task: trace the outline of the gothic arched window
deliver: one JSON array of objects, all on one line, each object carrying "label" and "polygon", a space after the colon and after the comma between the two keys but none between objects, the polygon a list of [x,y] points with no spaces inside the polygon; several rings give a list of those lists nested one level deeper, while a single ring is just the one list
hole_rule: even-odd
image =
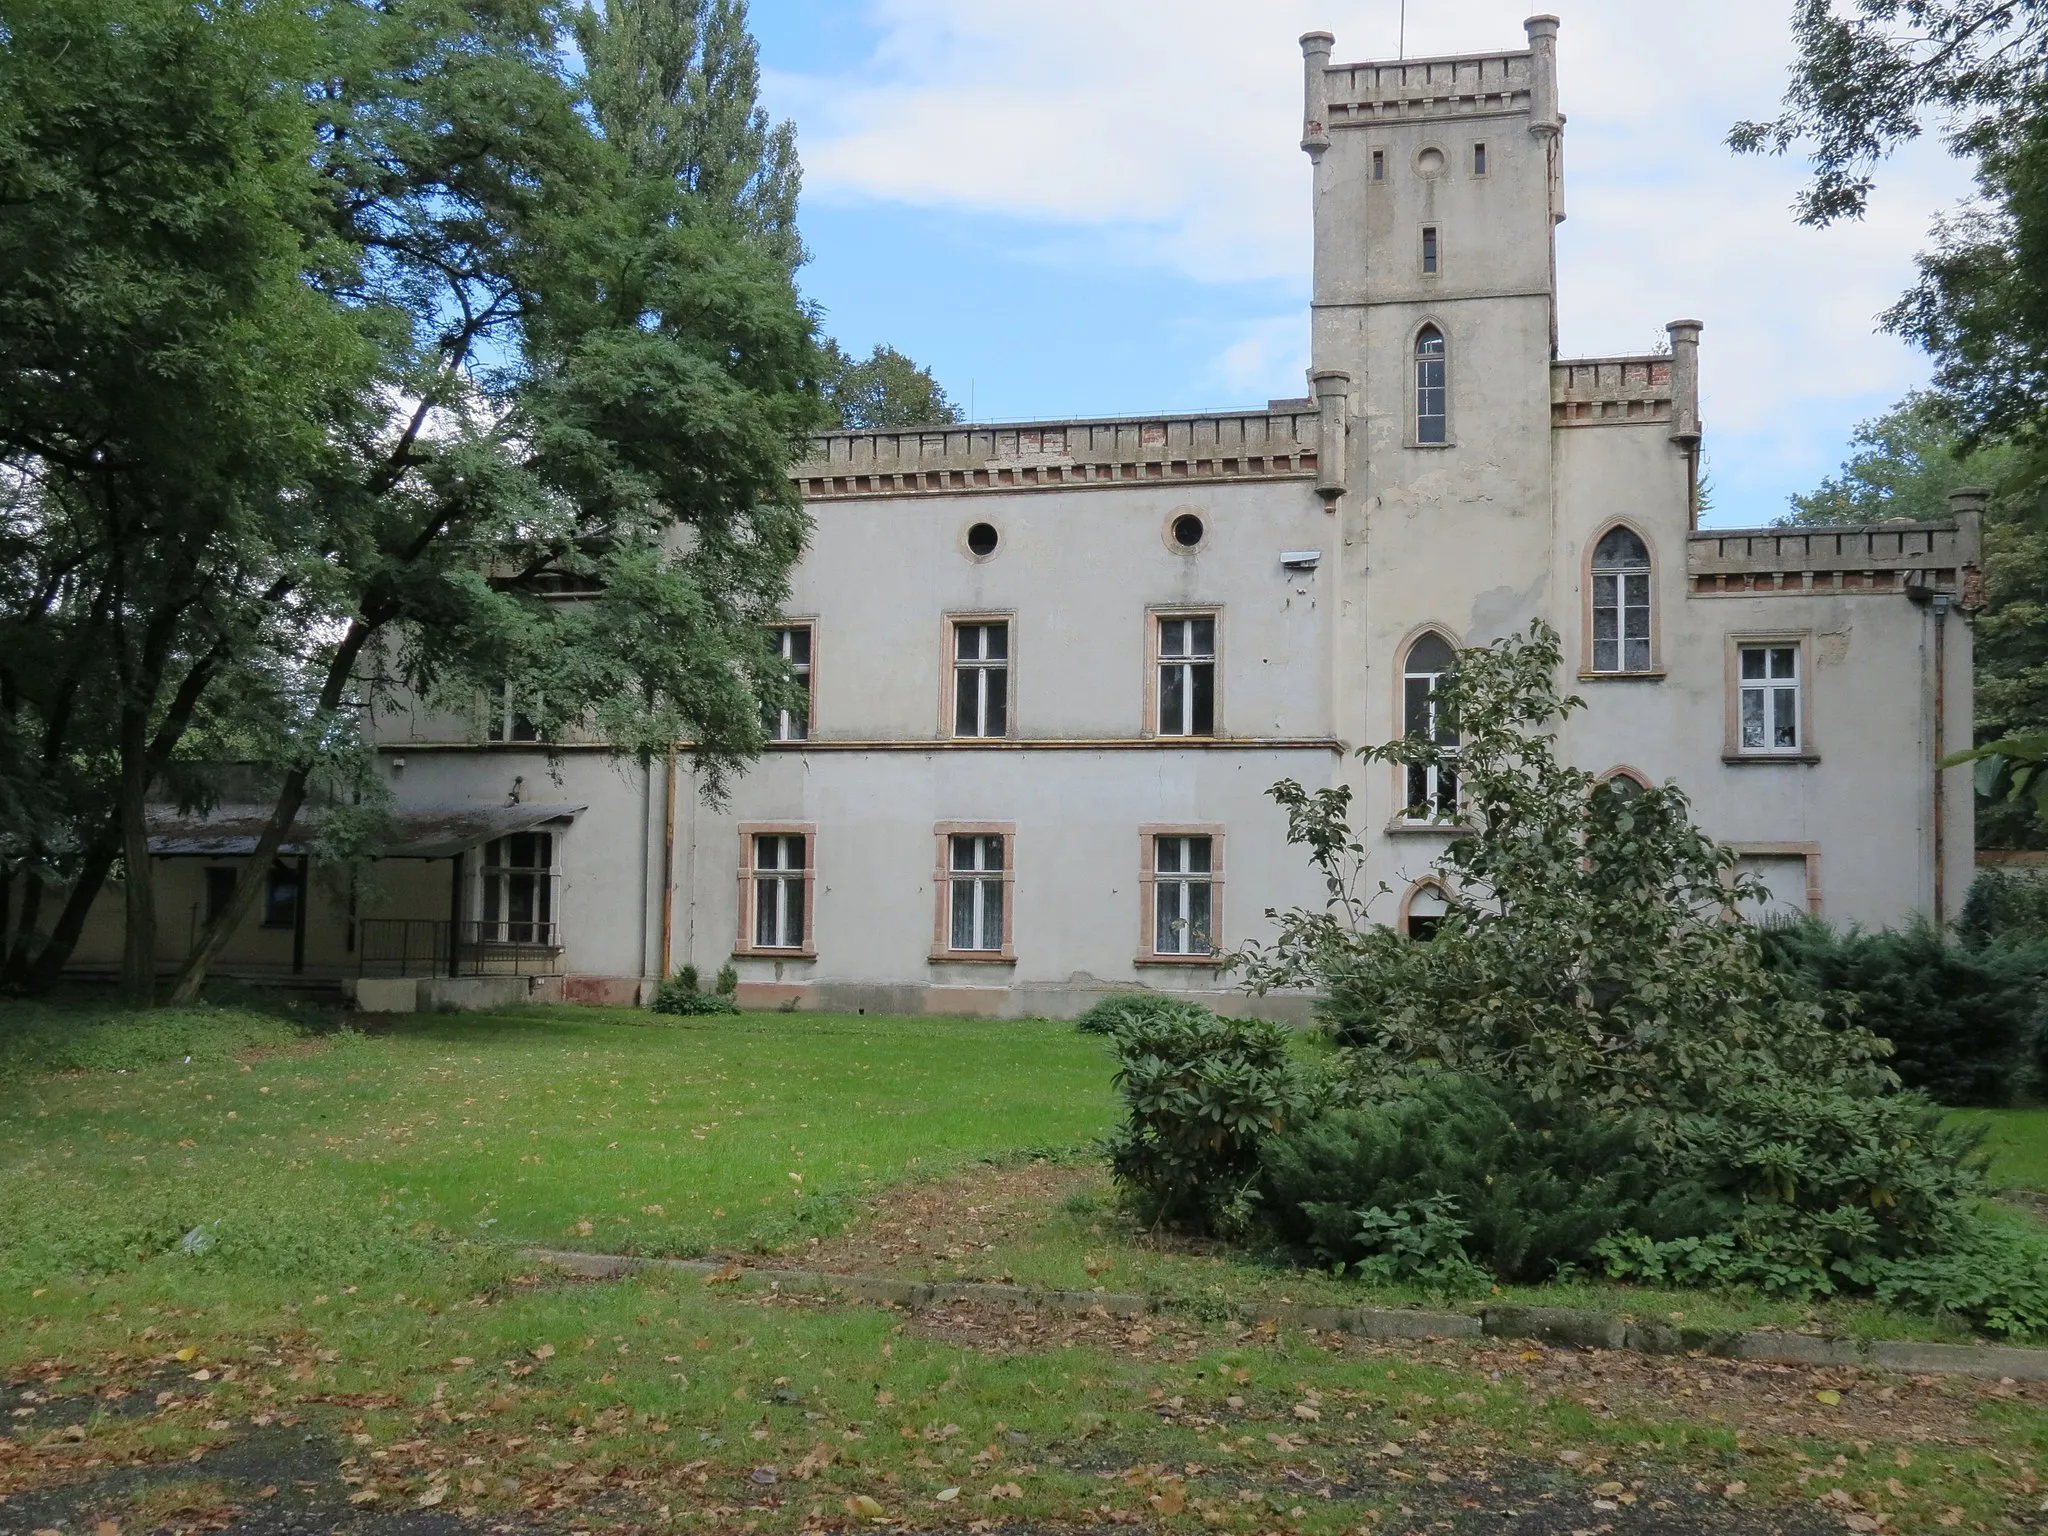
[{"label": "gothic arched window", "polygon": [[1409,647],[1403,663],[1403,732],[1410,739],[1431,743],[1439,749],[1436,761],[1405,764],[1405,814],[1408,819],[1423,821],[1455,817],[1459,805],[1455,764],[1458,735],[1442,716],[1436,694],[1442,678],[1454,666],[1455,652],[1443,635],[1432,630],[1417,637]]},{"label": "gothic arched window", "polygon": [[1421,444],[1443,444],[1447,442],[1446,342],[1442,332],[1433,325],[1427,325],[1418,333],[1416,341],[1416,441]]},{"label": "gothic arched window", "polygon": [[1644,541],[1628,527],[1618,526],[1608,531],[1595,547],[1591,563],[1592,652],[1590,670],[1597,673],[1639,673],[1652,671],[1651,559]]}]

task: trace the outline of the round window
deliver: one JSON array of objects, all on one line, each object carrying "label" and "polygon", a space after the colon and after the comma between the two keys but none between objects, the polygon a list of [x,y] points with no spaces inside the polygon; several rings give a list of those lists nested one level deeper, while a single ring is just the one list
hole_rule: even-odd
[{"label": "round window", "polygon": [[1192,549],[1202,542],[1206,531],[1204,523],[1200,517],[1192,513],[1184,513],[1175,518],[1171,526],[1172,535],[1176,543],[1184,548]]},{"label": "round window", "polygon": [[967,547],[976,558],[987,558],[995,552],[999,541],[998,530],[989,522],[976,522],[967,531]]},{"label": "round window", "polygon": [[1446,159],[1441,150],[1432,146],[1421,150],[1416,157],[1415,163],[1418,173],[1425,177],[1435,177],[1441,175],[1445,169]]}]

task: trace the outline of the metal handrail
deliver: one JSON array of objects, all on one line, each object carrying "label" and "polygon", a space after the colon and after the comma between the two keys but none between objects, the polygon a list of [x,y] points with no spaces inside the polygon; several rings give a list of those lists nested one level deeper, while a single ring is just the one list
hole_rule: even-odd
[{"label": "metal handrail", "polygon": [[359,919],[357,926],[357,972],[363,976],[425,977],[558,974],[561,956],[559,927],[551,923],[500,921],[468,921],[458,924],[432,919]]}]

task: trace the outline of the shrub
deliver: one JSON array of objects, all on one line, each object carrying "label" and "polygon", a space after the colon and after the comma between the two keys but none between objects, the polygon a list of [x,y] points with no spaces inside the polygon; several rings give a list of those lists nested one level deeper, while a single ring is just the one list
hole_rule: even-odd
[{"label": "shrub", "polygon": [[720,970],[715,990],[709,993],[702,991],[697,966],[686,964],[659,984],[651,1007],[653,1012],[668,1015],[731,1015],[740,1012],[734,996],[738,983],[737,972],[729,965]]},{"label": "shrub", "polygon": [[1980,945],[2002,941],[2048,941],[2048,876],[1994,866],[1980,871],[1971,885],[1955,927],[1965,944]]},{"label": "shrub", "polygon": [[1262,1020],[1220,1018],[1199,1005],[1181,1005],[1172,1011],[1142,1012],[1129,1017],[1111,1036],[1120,1062],[1114,1079],[1126,1111],[1126,1119],[1107,1146],[1115,1178],[1144,1218],[1204,1231],[1242,1231],[1251,1210],[1261,1140],[1307,1116],[1327,1098],[1327,1085],[1318,1073],[1291,1058],[1289,1030]]},{"label": "shrub", "polygon": [[1204,1014],[1208,1011],[1191,1002],[1152,992],[1120,992],[1106,995],[1077,1018],[1076,1026],[1083,1033],[1114,1035],[1129,1024],[1180,1017],[1188,1013]]},{"label": "shrub", "polygon": [[1697,1181],[1671,1181],[1640,1151],[1633,1126],[1540,1103],[1499,1082],[1458,1074],[1420,1073],[1402,1078],[1388,1097],[1360,1108],[1332,1110],[1265,1142],[1261,1159],[1262,1210],[1278,1238],[1328,1265],[1352,1265],[1369,1278],[1443,1283],[1483,1269],[1503,1280],[1541,1282],[1565,1266],[1591,1265],[1598,1242],[1614,1232],[1646,1232],[1664,1239],[1707,1232],[1725,1223],[1730,1212]]},{"label": "shrub", "polygon": [[1681,790],[1607,784],[1556,759],[1553,730],[1581,701],[1557,693],[1562,658],[1556,633],[1540,622],[1492,648],[1464,651],[1436,689],[1437,718],[1454,730],[1449,743],[1420,736],[1365,750],[1367,760],[1456,771],[1465,835],[1448,839],[1432,873],[1448,909],[1429,942],[1409,942],[1372,923],[1357,893],[1363,850],[1348,826],[1349,789],[1276,785],[1295,842],[1307,846],[1330,895],[1323,908],[1281,914],[1278,941],[1245,957],[1253,987],[1313,987],[1357,1099],[1380,1103],[1401,1075],[1423,1066],[1483,1078],[1566,1119],[1631,1125],[1637,1135],[1604,1149],[1623,1192],[1638,1155],[1662,1180],[1691,1182],[1724,1203],[1719,1230],[1659,1239],[1653,1231],[1610,1231],[1594,1246],[1611,1264],[1620,1250],[1691,1242],[1725,1250],[1725,1270],[1788,1293],[1875,1288],[1885,1264],[1961,1253],[1979,1237],[1972,1211],[1983,1177],[1967,1139],[1943,1134],[1927,1100],[1900,1092],[1888,1045],[1847,1015],[1836,999],[1767,966],[1762,936],[1727,913],[1767,893],[1693,824]]},{"label": "shrub", "polygon": [[1811,918],[1763,931],[1764,954],[1772,968],[1814,990],[1853,998],[1858,1023],[1892,1043],[1891,1064],[1903,1083],[1947,1105],[2005,1105],[2032,1087],[2038,1076],[2036,1056],[2048,1003],[2042,990],[2048,979],[2048,942],[2009,938],[1970,944],[1950,943],[1924,918],[1897,932],[1838,932]]}]

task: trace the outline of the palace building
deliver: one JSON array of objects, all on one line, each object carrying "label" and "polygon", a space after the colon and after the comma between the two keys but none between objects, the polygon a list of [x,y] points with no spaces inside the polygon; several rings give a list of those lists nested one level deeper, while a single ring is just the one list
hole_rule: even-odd
[{"label": "palace building", "polygon": [[[1777,909],[1875,926],[1955,914],[1973,867],[1970,775],[1934,767],[1972,735],[1970,605],[1980,559],[1974,506],[1943,522],[1736,531],[1698,528],[1700,321],[1673,320],[1666,350],[1584,359],[1559,354],[1554,229],[1564,215],[1564,133],[1556,80],[1557,20],[1536,16],[1512,51],[1395,62],[1335,64],[1330,34],[1306,35],[1303,148],[1314,164],[1313,364],[1305,396],[1229,413],[834,432],[791,469],[816,524],[779,639],[810,693],[720,810],[703,804],[688,765],[536,743],[508,701],[483,719],[413,710],[378,721],[404,831],[356,911],[288,858],[222,967],[360,978],[364,1006],[434,1006],[516,994],[628,1003],[679,964],[738,968],[744,1005],[1057,1016],[1134,985],[1253,1007],[1216,968],[1222,954],[1270,932],[1267,909],[1322,904],[1323,888],[1267,791],[1277,781],[1350,786],[1377,918],[1424,938],[1442,901],[1424,877],[1455,827],[1452,777],[1360,764],[1354,749],[1433,725],[1430,687],[1454,653],[1546,620],[1562,634],[1582,710],[1562,728],[1561,751],[1587,770],[1682,784],[1702,825],[1764,878]],[[165,945],[175,947],[254,840],[249,811],[160,825]],[[109,902],[80,959],[118,955],[118,906]]]}]

